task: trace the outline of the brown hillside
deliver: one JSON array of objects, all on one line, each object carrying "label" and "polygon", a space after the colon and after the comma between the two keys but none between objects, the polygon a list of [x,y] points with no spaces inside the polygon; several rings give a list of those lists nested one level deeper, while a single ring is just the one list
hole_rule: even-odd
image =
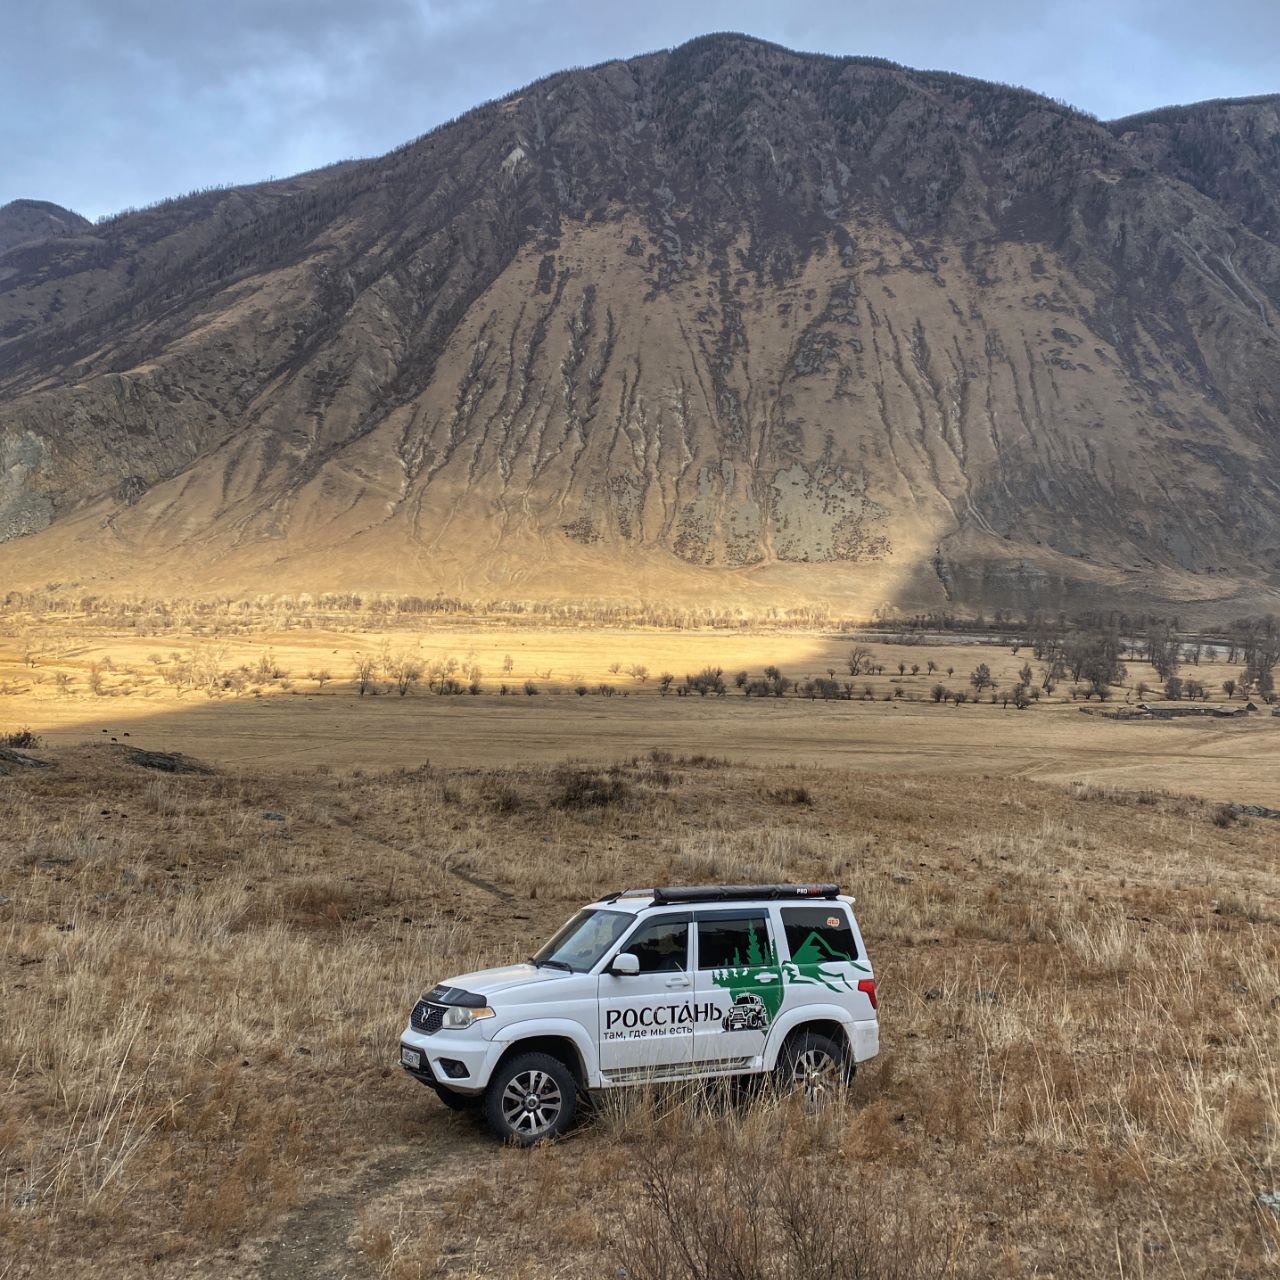
[{"label": "brown hillside", "polygon": [[1231,159],[1189,171],[1167,123],[1103,125],[1026,91],[869,61],[794,54],[744,37],[714,36],[662,53],[551,77],[385,156],[262,186],[203,193],[0,257],[0,571],[11,584],[75,583],[94,590],[444,590],[473,597],[669,597],[762,605],[817,600],[855,611],[891,604],[1256,600],[1276,591],[1280,529],[1277,340],[1280,250],[1257,194],[1277,185],[1272,103],[1230,104],[1231,118],[1262,121],[1248,136],[1215,125],[1214,146]]}]

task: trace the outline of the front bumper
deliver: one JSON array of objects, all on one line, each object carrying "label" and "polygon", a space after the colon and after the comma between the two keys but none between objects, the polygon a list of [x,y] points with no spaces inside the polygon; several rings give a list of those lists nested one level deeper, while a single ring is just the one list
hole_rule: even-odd
[{"label": "front bumper", "polygon": [[[447,1088],[461,1094],[476,1095],[482,1093],[504,1046],[469,1035],[451,1034],[443,1031],[425,1035],[407,1027],[400,1038],[401,1062],[403,1069],[420,1082],[435,1088]],[[418,1066],[414,1067],[403,1060],[405,1048],[420,1054]]]}]

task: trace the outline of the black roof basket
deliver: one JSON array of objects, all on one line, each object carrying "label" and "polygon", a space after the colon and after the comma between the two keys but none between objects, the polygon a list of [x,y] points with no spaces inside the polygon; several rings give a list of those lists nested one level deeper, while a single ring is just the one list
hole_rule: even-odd
[{"label": "black roof basket", "polygon": [[840,886],[833,883],[805,884],[713,885],[657,888],[640,890],[630,889],[608,895],[601,901],[614,901],[623,896],[652,896],[655,905],[746,900],[785,900],[830,899],[839,896]]}]

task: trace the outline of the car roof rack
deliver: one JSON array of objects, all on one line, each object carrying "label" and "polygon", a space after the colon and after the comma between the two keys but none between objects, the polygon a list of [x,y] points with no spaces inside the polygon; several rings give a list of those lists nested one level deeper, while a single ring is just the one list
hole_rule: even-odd
[{"label": "car roof rack", "polygon": [[652,897],[654,905],[747,900],[785,900],[828,899],[837,897],[840,892],[839,884],[830,883],[797,884],[778,883],[757,885],[712,885],[623,890],[606,896],[601,901],[617,901],[620,897],[639,896]]}]

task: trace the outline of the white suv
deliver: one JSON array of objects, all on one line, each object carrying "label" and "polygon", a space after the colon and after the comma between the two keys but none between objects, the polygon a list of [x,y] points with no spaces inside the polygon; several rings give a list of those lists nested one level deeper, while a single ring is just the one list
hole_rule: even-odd
[{"label": "white suv", "polygon": [[649,889],[612,894],[580,910],[528,962],[463,975],[436,986],[417,1002],[401,1039],[400,1064],[454,1109],[482,1102],[493,1130],[505,1140],[525,1145],[564,1131],[573,1122],[580,1093],[642,1082],[775,1073],[817,1097],[878,1052],[877,989],[852,906],[836,885],[763,885]]}]

